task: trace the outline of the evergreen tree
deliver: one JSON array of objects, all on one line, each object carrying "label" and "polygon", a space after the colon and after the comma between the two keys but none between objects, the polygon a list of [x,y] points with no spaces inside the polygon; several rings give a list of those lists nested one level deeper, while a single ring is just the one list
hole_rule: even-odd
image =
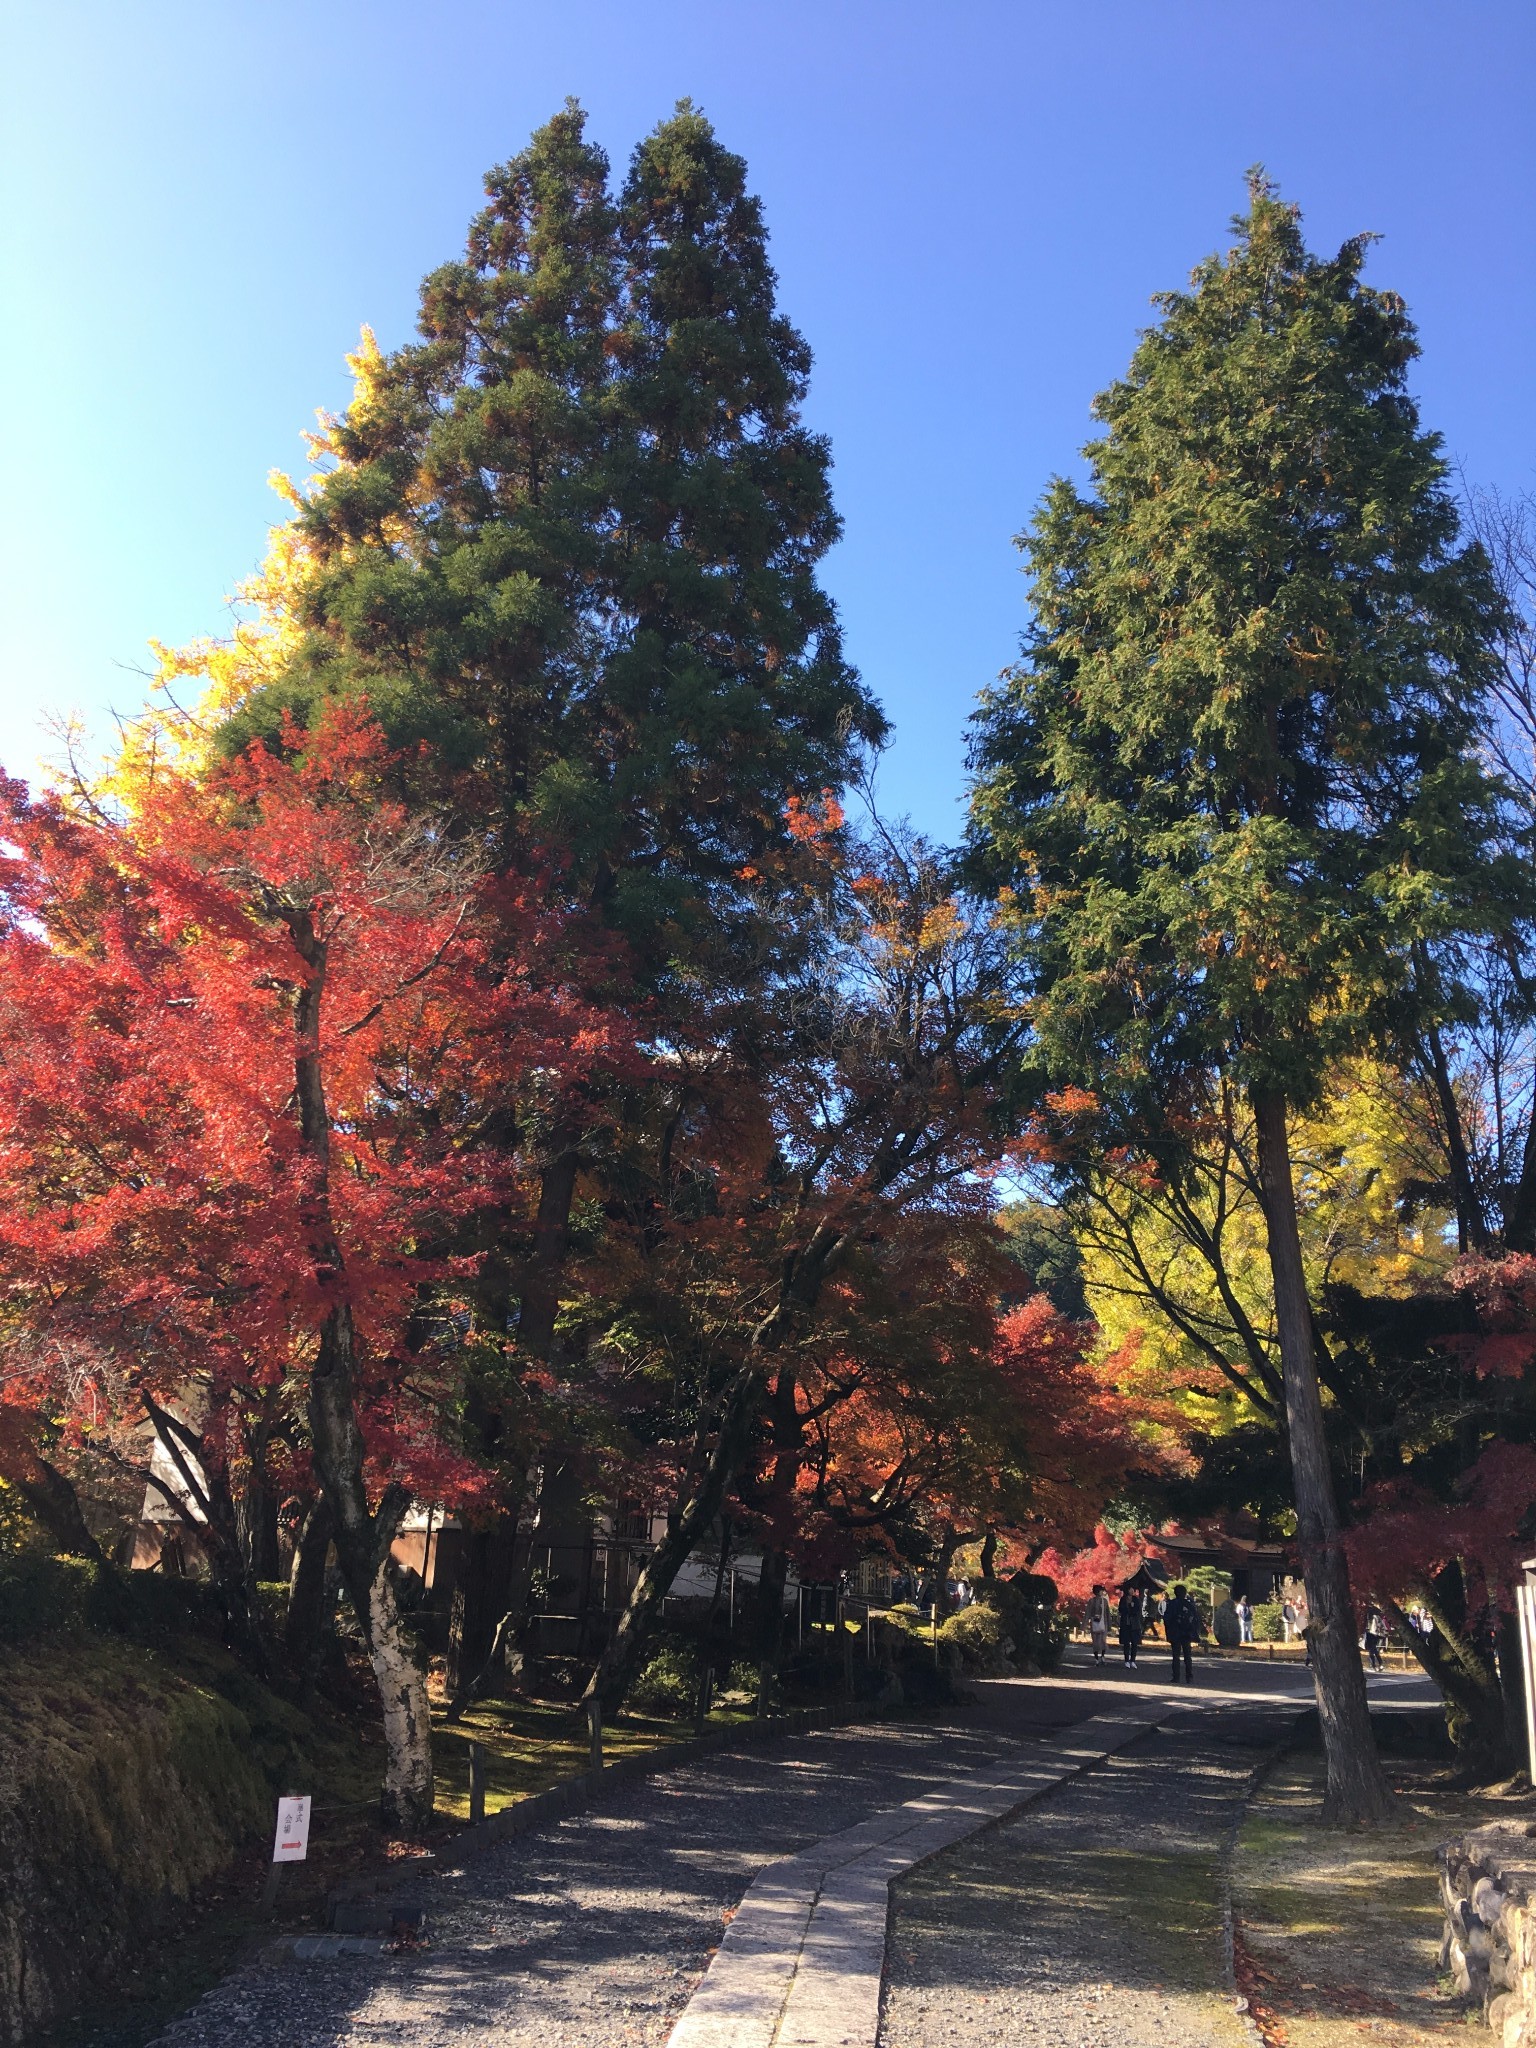
[{"label": "evergreen tree", "polygon": [[829,447],[799,419],[811,358],[778,309],[759,203],[746,192],[745,168],[686,102],[639,147],[622,194],[610,195],[607,163],[571,104],[486,181],[490,204],[472,225],[465,260],[434,271],[422,288],[421,340],[385,356],[365,337],[354,404],[322,437],[330,466],[300,506],[292,646],[228,719],[226,745],[278,732],[285,710],[307,725],[318,697],[363,693],[395,743],[424,736],[474,823],[495,825],[509,852],[529,836],[569,854],[575,880],[653,968],[701,954],[718,961],[725,935],[749,917],[737,876],[765,845],[783,838],[785,798],[842,783],[857,747],[880,736],[884,722],[843,659],[836,613],[815,572],[839,530],[829,491]]},{"label": "evergreen tree", "polygon": [[[412,794],[431,799],[507,868],[533,848],[553,852],[563,889],[623,937],[615,999],[641,994],[654,1030],[754,1037],[764,985],[791,943],[767,914],[751,870],[788,843],[786,804],[839,784],[884,722],[843,658],[837,618],[816,571],[837,533],[826,443],[801,423],[810,351],[778,310],[760,206],[746,189],[746,169],[687,103],[640,145],[621,191],[571,103],[487,180],[488,205],[472,224],[465,256],[424,281],[418,341],[386,355],[365,335],[352,406],[319,437],[322,464],[259,587],[266,617],[222,677],[225,747],[311,725],[326,698],[363,695],[395,745],[426,739]],[[497,1345],[513,1327],[523,1356],[553,1354],[573,1207],[592,1160],[580,1119],[551,1117],[542,1098],[529,1105],[519,1149],[541,1160],[542,1185],[532,1225],[512,1217],[485,1257],[479,1319]],[[497,1619],[520,1606],[532,1560],[510,1514],[471,1532],[450,1648],[457,1683],[466,1684],[491,1655]],[[490,1368],[465,1401],[466,1437],[505,1468],[509,1502],[564,1461],[536,1455],[517,1375]]]},{"label": "evergreen tree", "polygon": [[1207,1113],[1213,1075],[1244,1090],[1252,1111],[1327,1770],[1327,1815],[1337,1820],[1380,1820],[1391,1803],[1372,1745],[1327,1447],[1291,1171],[1289,1116],[1315,1101],[1331,1065],[1450,993],[1414,980],[1413,953],[1495,915],[1479,858],[1493,835],[1495,799],[1472,754],[1497,604],[1480,550],[1462,548],[1438,440],[1422,430],[1405,382],[1417,343],[1400,300],[1362,284],[1363,239],[1326,261],[1306,252],[1297,215],[1256,172],[1235,248],[1196,270],[1189,292],[1167,295],[1126,376],[1096,403],[1105,433],[1087,449],[1092,489],[1054,483],[1027,540],[1034,619],[1023,662],[983,704],[975,731],[974,849],[979,873],[999,889],[1032,973],[1041,1072],[1092,1091],[1102,1145],[1132,1147],[1165,1176],[1189,1171],[1185,1134]]}]

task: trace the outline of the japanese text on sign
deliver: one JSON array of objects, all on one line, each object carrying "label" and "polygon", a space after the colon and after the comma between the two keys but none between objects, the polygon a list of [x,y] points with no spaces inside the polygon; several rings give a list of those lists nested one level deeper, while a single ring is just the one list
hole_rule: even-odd
[{"label": "japanese text on sign", "polygon": [[310,1817],[311,1799],[308,1795],[279,1798],[273,1856],[274,1863],[306,1859]]}]

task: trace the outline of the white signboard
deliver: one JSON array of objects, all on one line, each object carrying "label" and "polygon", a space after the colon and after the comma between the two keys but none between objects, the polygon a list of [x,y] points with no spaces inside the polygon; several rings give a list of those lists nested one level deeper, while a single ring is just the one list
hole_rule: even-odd
[{"label": "white signboard", "polygon": [[306,1859],[311,1807],[311,1797],[307,1796],[280,1797],[278,1804],[276,1833],[273,1855],[274,1863]]}]

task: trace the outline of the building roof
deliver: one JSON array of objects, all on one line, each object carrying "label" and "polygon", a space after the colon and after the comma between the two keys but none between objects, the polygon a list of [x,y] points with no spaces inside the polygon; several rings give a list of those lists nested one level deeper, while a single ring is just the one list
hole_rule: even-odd
[{"label": "building roof", "polygon": [[1169,1552],[1184,1565],[1210,1564],[1226,1569],[1253,1569],[1283,1572],[1289,1569],[1294,1557],[1292,1545],[1282,1542],[1266,1542],[1252,1537],[1216,1531],[1155,1536],[1151,1540],[1159,1549]]}]

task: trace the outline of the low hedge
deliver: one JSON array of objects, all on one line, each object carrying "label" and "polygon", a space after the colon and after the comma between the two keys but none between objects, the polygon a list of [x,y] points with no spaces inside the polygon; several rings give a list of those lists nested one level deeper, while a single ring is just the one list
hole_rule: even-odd
[{"label": "low hedge", "polygon": [[28,1549],[0,1555],[0,1641],[16,1645],[63,1633],[86,1629],[152,1645],[191,1633],[218,1633],[219,1617],[209,1589],[201,1582],[121,1569],[108,1562],[55,1556]]}]

